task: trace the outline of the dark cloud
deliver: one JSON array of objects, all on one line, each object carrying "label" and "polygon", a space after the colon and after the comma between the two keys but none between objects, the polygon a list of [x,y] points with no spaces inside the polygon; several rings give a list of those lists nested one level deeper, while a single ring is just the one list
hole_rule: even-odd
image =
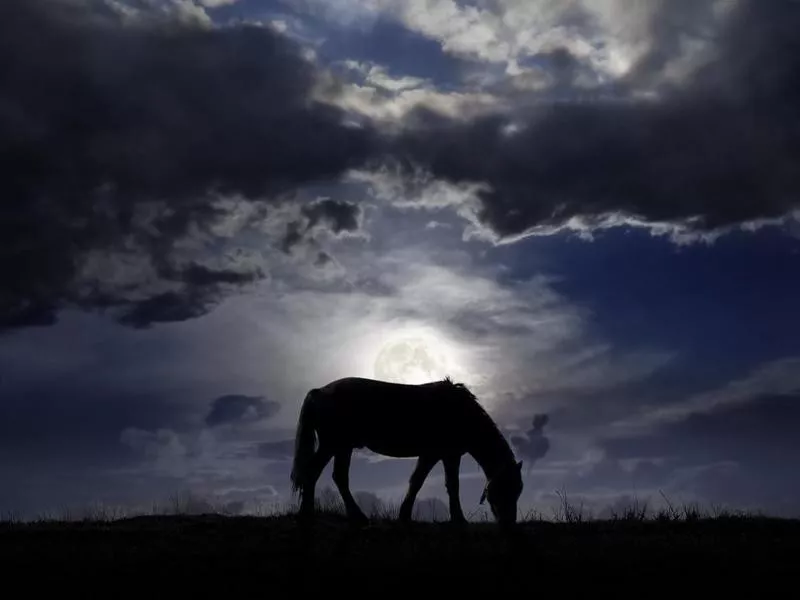
[{"label": "dark cloud", "polygon": [[[369,129],[346,126],[340,109],[310,101],[317,72],[292,41],[262,26],[211,27],[185,20],[126,19],[95,2],[8,0],[0,4],[0,149],[3,188],[0,209],[0,273],[0,328],[52,323],[59,308],[68,305],[107,308],[132,308],[122,320],[134,324],[194,317],[206,311],[225,290],[259,278],[259,271],[237,260],[210,267],[180,255],[176,242],[208,229],[228,215],[216,200],[230,195],[264,202],[302,186],[331,180],[372,154],[373,136]],[[329,224],[336,232],[354,226],[349,206],[332,202],[310,208],[310,218]],[[112,275],[85,271],[91,257],[106,257]],[[123,272],[138,279],[112,283]]]},{"label": "dark cloud", "polygon": [[715,14],[718,8],[713,0],[672,0],[659,3],[658,9],[651,12],[648,24],[648,32],[651,42],[651,49],[635,67],[628,77],[640,84],[645,82],[652,83],[658,80],[671,63],[685,55],[688,40],[706,40],[712,37],[718,18]]},{"label": "dark cloud", "polygon": [[280,410],[280,403],[271,401],[259,396],[236,395],[232,394],[219,397],[212,401],[210,410],[205,418],[205,424],[210,427],[216,427],[221,425],[264,420],[272,417]]},{"label": "dark cloud", "polygon": [[[362,208],[356,203],[325,198],[313,201],[303,206],[301,210],[301,219],[290,221],[287,225],[281,246],[284,252],[288,253],[298,244],[305,241],[312,243],[309,239],[313,232],[320,227],[337,235],[348,232],[358,231],[361,227]],[[319,266],[324,266],[327,261],[318,254]]]},{"label": "dark cloud", "polygon": [[277,460],[290,460],[294,455],[295,447],[294,440],[290,439],[277,441],[260,443],[257,448],[257,453],[259,457]]},{"label": "dark cloud", "polygon": [[[548,85],[548,97],[556,97],[561,93],[574,95],[575,89],[574,85],[579,75],[592,79],[597,79],[591,66],[587,61],[582,61],[570,52],[568,48],[560,46],[543,51],[529,57],[521,57],[518,61],[520,66],[539,70],[543,77],[547,72]],[[500,83],[501,87],[506,84]]]},{"label": "dark cloud", "polygon": [[[318,73],[293,41],[263,26],[208,27],[185,20],[126,19],[96,2],[8,0],[0,5],[0,149],[3,189],[0,210],[0,329],[52,323],[65,305],[114,310],[122,323],[134,326],[194,318],[211,310],[226,294],[263,277],[259,264],[214,232],[232,210],[219,200],[235,196],[267,206],[300,188],[331,182],[347,170],[378,160],[385,149],[404,166],[420,164],[444,180],[485,182],[477,217],[498,234],[509,237],[537,226],[560,226],[576,215],[590,221],[618,211],[644,220],[678,222],[693,218],[690,228],[707,230],[761,218],[779,217],[798,206],[800,135],[800,4],[741,0],[715,41],[719,56],[678,86],[661,89],[658,101],[637,100],[628,92],[658,78],[682,49],[681,32],[700,36],[712,18],[708,2],[661,3],[650,25],[654,47],[627,79],[612,85],[622,96],[588,103],[534,104],[529,113],[512,115],[521,128],[508,135],[508,114],[455,122],[429,112],[409,119],[420,126],[404,133],[389,147],[371,128],[347,125],[342,109],[310,100]],[[352,202],[329,199],[308,203],[274,243],[287,253],[320,226],[340,235],[360,228],[360,208]],[[546,56],[566,88],[581,65],[562,48]],[[316,247],[310,257],[323,267],[330,255]],[[210,264],[202,254],[207,251],[219,260]]]},{"label": "dark cloud", "polygon": [[[183,321],[201,316],[208,311],[208,304],[211,300],[205,292],[191,289],[186,289],[178,292],[167,292],[135,303],[118,319],[121,323],[138,328],[145,328],[159,322]],[[128,304],[123,299],[119,301]]]},{"label": "dark cloud", "polygon": [[544,433],[544,428],[549,421],[549,415],[545,414],[535,414],[532,420],[531,427],[524,436],[513,436],[511,440],[518,453],[531,466],[546,455],[550,448],[550,441]]},{"label": "dark cloud", "polygon": [[707,413],[689,415],[686,419],[658,427],[655,432],[638,436],[614,438],[606,441],[604,447],[612,455],[619,458],[630,457],[650,457],[682,455],[707,463],[729,460],[756,465],[770,463],[777,466],[794,457],[800,456],[800,440],[794,434],[800,421],[800,395],[796,394],[766,395],[755,398],[743,405]]},{"label": "dark cloud", "polygon": [[333,258],[325,251],[319,251],[316,258],[314,262],[315,266],[319,267],[323,267],[332,262]]},{"label": "dark cloud", "polygon": [[303,207],[303,213],[308,219],[307,229],[311,229],[321,223],[325,223],[336,235],[342,232],[358,230],[360,226],[359,220],[361,213],[361,207],[351,202],[328,199],[322,199]]},{"label": "dark cloud", "polygon": [[123,296],[107,293],[93,293],[88,298],[95,307],[120,307],[124,309],[117,318],[120,323],[137,328],[145,328],[159,322],[183,321],[201,316],[207,313],[223,298],[226,291],[254,281],[264,275],[260,269],[248,272],[238,272],[231,270],[215,269],[199,264],[192,264],[181,271],[171,268],[161,271],[162,276],[170,275],[171,280],[182,284],[177,290],[159,293],[135,302]]},{"label": "dark cloud", "polygon": [[[482,117],[466,124],[430,114],[422,121],[426,126],[400,136],[398,157],[405,165],[420,164],[444,180],[484,182],[491,187],[481,193],[477,218],[501,236],[515,236],[537,226],[558,227],[573,217],[600,219],[610,213],[622,213],[651,222],[680,222],[693,219],[687,226],[699,232],[759,219],[781,217],[799,206],[800,178],[796,165],[800,156],[800,40],[796,33],[800,23],[800,2],[742,0],[719,31],[714,58],[678,85],[662,89],[658,100],[638,100],[627,92],[618,97],[586,102],[534,103],[522,128],[511,136],[503,131],[509,118],[499,115]],[[679,35],[693,19],[676,18],[701,12],[693,2],[680,2],[683,12],[668,1],[653,19],[654,48],[628,80],[616,82],[622,91],[647,86],[648,78],[660,71],[677,52]]]},{"label": "dark cloud", "polygon": [[74,386],[62,380],[60,384],[33,386],[0,394],[0,463],[61,465],[66,462],[85,461],[81,464],[102,464],[122,460],[120,453],[108,451],[117,448],[120,431],[130,427],[147,428],[182,427],[188,424],[185,408],[171,404],[165,396],[156,393],[105,389],[101,386],[82,385]]},{"label": "dark cloud", "polygon": [[[800,514],[800,487],[794,474],[800,454],[800,440],[796,434],[800,421],[800,394],[762,395],[747,403],[710,413],[692,415],[681,421],[665,424],[648,433],[604,440],[601,445],[606,455],[606,463],[635,462],[635,472],[643,485],[661,486],[679,493],[692,493],[709,502],[760,509],[771,512]],[[613,475],[609,473],[606,481],[612,481]]]}]

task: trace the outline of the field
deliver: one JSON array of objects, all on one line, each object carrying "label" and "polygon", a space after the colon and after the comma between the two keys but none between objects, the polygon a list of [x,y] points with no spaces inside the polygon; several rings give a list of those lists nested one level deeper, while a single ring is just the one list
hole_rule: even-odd
[{"label": "field", "polygon": [[114,594],[144,585],[151,589],[176,588],[182,595],[191,590],[245,593],[248,589],[266,597],[357,589],[384,596],[390,591],[419,596],[466,591],[536,595],[585,589],[592,594],[603,588],[628,596],[672,589],[694,595],[701,579],[713,595],[723,588],[743,591],[742,584],[755,585],[760,596],[777,594],[780,586],[800,574],[800,521],[741,515],[706,516],[691,512],[646,516],[630,512],[608,520],[585,520],[571,512],[562,520],[523,519],[514,534],[502,534],[492,522],[471,523],[461,529],[444,522],[401,524],[388,516],[376,519],[367,527],[350,526],[337,512],[324,511],[312,526],[303,526],[290,514],[266,516],[158,515],[113,519],[6,521],[0,525],[0,566],[7,586],[18,577],[29,593],[35,586],[56,584],[62,590],[113,587]]}]

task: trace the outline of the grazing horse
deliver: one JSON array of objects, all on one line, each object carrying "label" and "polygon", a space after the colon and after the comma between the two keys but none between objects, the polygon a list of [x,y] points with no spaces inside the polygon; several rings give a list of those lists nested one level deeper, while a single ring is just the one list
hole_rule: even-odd
[{"label": "grazing horse", "polygon": [[301,496],[300,517],[310,517],[314,510],[314,489],[319,476],[330,460],[334,460],[332,477],[343,499],[348,517],[361,523],[368,520],[353,498],[349,486],[349,473],[352,451],[358,448],[367,448],[376,453],[393,457],[419,457],[398,515],[401,521],[410,521],[415,498],[432,469],[441,459],[444,467],[451,522],[465,522],[459,495],[459,473],[461,457],[467,453],[475,459],[485,474],[487,482],[479,502],[483,504],[487,499],[497,523],[505,526],[516,522],[518,500],[523,488],[521,473],[522,461],[517,462],[510,446],[494,422],[465,385],[447,379],[421,384],[402,384],[357,377],[347,377],[309,391],[303,401],[296,430],[295,451],[291,476],[292,490]]}]

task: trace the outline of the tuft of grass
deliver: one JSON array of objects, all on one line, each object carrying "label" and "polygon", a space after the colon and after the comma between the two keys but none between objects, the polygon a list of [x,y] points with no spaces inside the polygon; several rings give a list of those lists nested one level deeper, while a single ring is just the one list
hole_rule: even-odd
[{"label": "tuft of grass", "polygon": [[557,490],[556,493],[559,498],[561,503],[559,508],[554,509],[554,519],[558,521],[563,521],[569,523],[578,524],[584,522],[591,517],[591,513],[585,509],[583,501],[576,507],[569,502],[566,490],[564,488]]},{"label": "tuft of grass", "polygon": [[[605,510],[591,511],[583,498],[572,499],[564,487],[554,492],[559,502],[550,508],[550,515],[540,508],[525,508],[518,514],[518,524],[525,526],[552,524],[578,525],[601,524],[607,527],[633,523],[673,524],[678,523],[698,523],[712,521],[738,521],[770,518],[757,511],[736,510],[720,505],[712,505],[705,510],[697,501],[677,504],[660,491],[661,504],[655,507],[651,498],[641,499],[635,496],[626,506],[613,506]],[[163,501],[144,507],[122,507],[99,502],[83,507],[62,507],[27,517],[12,511],[0,512],[0,525],[5,527],[25,523],[49,524],[72,523],[110,523],[141,517],[185,517],[198,516],[267,518],[276,519],[294,515],[298,508],[297,502],[272,502],[253,505],[244,510],[241,505],[222,502],[195,492],[183,490],[170,495]],[[318,489],[315,501],[316,512],[323,518],[341,519],[347,515],[339,492],[329,486]],[[399,503],[371,497],[366,505],[361,503],[362,509],[373,522],[388,524],[398,521]],[[449,512],[433,499],[421,498],[415,504],[413,518],[418,521],[429,521],[435,524],[449,521]],[[465,509],[465,515],[468,521],[476,525],[490,524],[495,521],[488,508],[480,507],[470,511]]]},{"label": "tuft of grass", "polygon": [[649,506],[647,501],[639,502],[637,497],[631,505],[622,509],[611,508],[611,520],[617,521],[638,522],[644,521],[648,519],[648,510]]}]

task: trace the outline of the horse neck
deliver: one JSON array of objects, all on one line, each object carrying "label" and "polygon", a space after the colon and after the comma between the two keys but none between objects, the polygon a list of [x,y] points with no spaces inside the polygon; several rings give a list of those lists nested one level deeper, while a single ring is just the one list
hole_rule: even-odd
[{"label": "horse neck", "polygon": [[512,450],[502,434],[486,415],[480,415],[477,421],[473,438],[469,452],[490,480],[499,471],[514,463],[515,459]]}]

